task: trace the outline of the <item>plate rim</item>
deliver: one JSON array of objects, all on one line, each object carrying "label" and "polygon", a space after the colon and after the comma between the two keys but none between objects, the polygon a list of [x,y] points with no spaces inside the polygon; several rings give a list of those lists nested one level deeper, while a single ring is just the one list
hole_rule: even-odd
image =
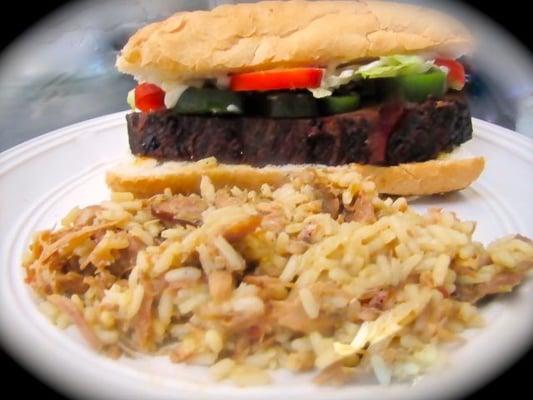
[{"label": "plate rim", "polygon": [[[120,120],[128,111],[120,112],[94,118],[64,127],[55,130],[17,145],[0,153],[0,176],[9,172],[10,168],[3,168],[7,163],[8,167],[14,160],[18,160],[16,156],[31,149],[42,146],[44,143],[57,144],[63,143],[62,138],[74,138],[87,132],[88,128],[101,125],[107,123],[113,125],[118,124]],[[489,122],[473,119],[474,129],[474,135],[486,140],[497,141],[506,148],[513,147],[513,150],[526,148],[533,150],[533,140],[523,135],[506,128],[500,127]],[[5,339],[4,335],[6,330],[3,325],[0,329],[0,337],[5,344]],[[40,376],[36,371],[37,366],[32,365],[28,366],[27,363],[23,362],[30,370]],[[533,154],[529,157],[528,153],[524,153],[526,157],[524,160],[533,164]],[[202,398],[213,398],[210,390],[207,390]],[[7,352],[20,362],[22,361],[21,357],[17,357],[6,347]],[[32,158],[33,154],[27,153],[28,156],[15,164],[26,161]],[[508,367],[508,365],[496,369],[493,373],[494,374]],[[354,395],[347,392],[345,396],[341,396],[338,398],[348,398]],[[478,380],[485,381],[489,378],[484,376]],[[13,268],[13,265],[6,265],[6,269]],[[522,353],[518,351],[514,358],[516,358]],[[114,362],[110,360],[103,360],[110,364]],[[379,386],[371,388],[374,392]],[[271,391],[267,391],[267,395],[271,396]],[[214,390],[221,390],[215,386]],[[504,138],[497,137],[503,134]],[[65,334],[59,331],[60,336]],[[458,392],[465,393],[464,389]],[[0,304],[0,310],[4,308]],[[1,321],[4,315],[0,315]],[[471,386],[479,386],[479,384],[475,384]],[[63,379],[62,384],[66,383]],[[241,398],[240,395],[235,398]]]}]

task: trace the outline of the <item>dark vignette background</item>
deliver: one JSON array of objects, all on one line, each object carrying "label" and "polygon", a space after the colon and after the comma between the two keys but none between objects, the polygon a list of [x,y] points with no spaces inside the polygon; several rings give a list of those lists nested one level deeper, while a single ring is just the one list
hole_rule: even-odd
[{"label": "dark vignette background", "polygon": [[[76,0],[46,0],[27,2],[21,1],[9,2],[2,12],[2,22],[0,26],[0,52],[23,32],[45,16],[67,3],[71,3]],[[533,39],[531,35],[531,15],[527,2],[513,0],[505,1],[463,0],[495,21],[516,37],[533,53]],[[37,394],[40,399],[65,399],[60,395],[35,379],[23,369],[0,348],[0,361],[2,369],[7,372],[3,380],[3,391],[9,399],[15,396],[22,399]],[[522,393],[531,393],[529,377],[533,368],[533,354],[532,350],[511,368],[484,388],[473,394],[469,399],[489,399],[495,396],[503,395],[523,397]]]}]

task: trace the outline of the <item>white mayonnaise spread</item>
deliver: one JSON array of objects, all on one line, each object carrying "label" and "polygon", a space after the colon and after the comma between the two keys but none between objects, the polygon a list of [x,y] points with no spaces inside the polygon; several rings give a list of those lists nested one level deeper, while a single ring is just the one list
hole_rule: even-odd
[{"label": "white mayonnaise spread", "polygon": [[[341,86],[346,84],[353,80],[360,79],[367,77],[388,77],[395,76],[399,73],[400,69],[421,73],[435,67],[433,59],[434,55],[429,53],[415,56],[404,56],[400,55],[394,56],[384,57],[363,65],[359,64],[345,65],[339,68],[338,64],[331,64],[326,67],[325,71],[320,87],[309,90],[315,98],[322,98],[332,95],[333,91]],[[179,99],[188,87],[202,87],[206,80],[170,81],[159,81],[156,79],[147,79],[146,81],[156,84],[165,91],[164,103],[167,108],[173,108],[177,103]],[[230,75],[219,75],[205,79],[213,79],[217,88],[222,89],[228,89],[230,85]],[[135,110],[134,90],[128,94],[128,104]],[[447,67],[439,67],[446,73],[449,73]]]}]

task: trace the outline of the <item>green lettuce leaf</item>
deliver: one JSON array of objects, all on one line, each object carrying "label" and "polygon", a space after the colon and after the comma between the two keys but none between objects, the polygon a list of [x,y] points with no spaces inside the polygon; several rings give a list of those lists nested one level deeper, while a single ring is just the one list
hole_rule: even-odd
[{"label": "green lettuce leaf", "polygon": [[385,78],[389,78],[404,75],[419,74],[429,71],[434,65],[433,63],[425,60],[421,57],[417,56],[399,55],[392,56],[382,57],[380,59],[369,64],[359,67],[356,74],[366,79]]}]

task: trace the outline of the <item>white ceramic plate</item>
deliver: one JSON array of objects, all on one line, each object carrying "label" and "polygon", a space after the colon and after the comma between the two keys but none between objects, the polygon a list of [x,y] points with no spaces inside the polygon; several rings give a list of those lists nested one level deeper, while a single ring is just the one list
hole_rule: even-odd
[{"label": "white ceramic plate", "polygon": [[[284,372],[274,374],[275,382],[269,386],[243,389],[210,381],[206,368],[172,364],[165,358],[122,359],[114,361],[93,353],[84,343],[74,328],[61,332],[39,313],[31,293],[24,283],[20,260],[33,232],[39,229],[50,228],[73,207],[101,201],[109,195],[104,181],[105,169],[129,155],[123,112],[91,120],[53,132],[18,146],[0,155],[0,331],[3,344],[9,352],[28,368],[55,387],[77,397],[116,399],[266,399],[304,398],[308,400],[325,399],[407,399],[446,398],[466,393],[490,379],[504,368],[528,346],[533,338],[533,281],[529,281],[512,295],[499,298],[482,309],[488,325],[484,329],[468,331],[468,343],[451,351],[446,366],[421,378],[414,384],[394,384],[381,388],[374,381],[337,388],[314,386],[309,375],[294,375]],[[482,121],[474,120],[475,136],[461,151],[486,156],[487,166],[480,180],[461,193],[415,200],[413,204],[416,208],[441,207],[456,211],[461,218],[479,221],[475,238],[485,243],[507,234],[516,232],[533,238],[533,143],[517,134]]]}]

